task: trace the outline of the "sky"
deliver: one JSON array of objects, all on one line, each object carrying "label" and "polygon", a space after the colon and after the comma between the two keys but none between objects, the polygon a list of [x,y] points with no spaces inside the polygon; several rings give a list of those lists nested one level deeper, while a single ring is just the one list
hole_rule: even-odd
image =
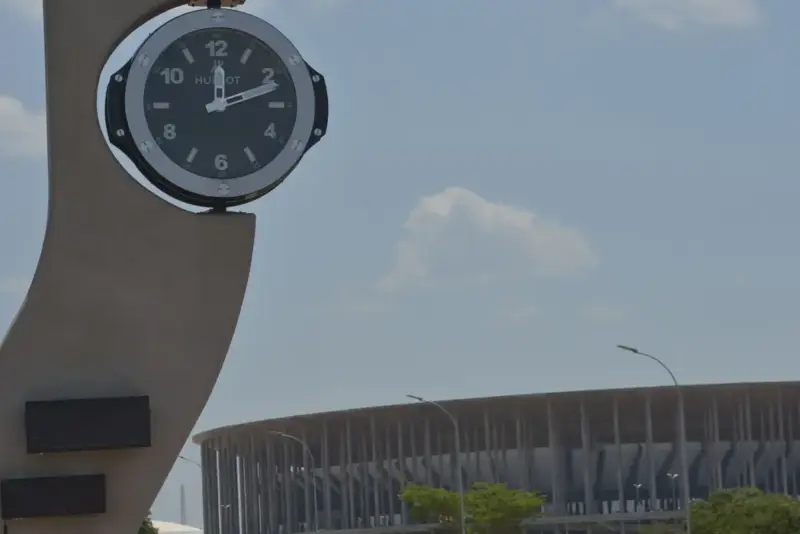
[{"label": "sky", "polygon": [[[329,132],[279,188],[246,208],[258,215],[258,229],[251,277],[240,321],[226,364],[196,430],[278,416],[405,402],[406,393],[437,399],[665,384],[670,377],[651,361],[614,349],[620,342],[660,356],[684,384],[795,379],[799,372],[800,283],[798,143],[800,131],[798,2],[743,0],[250,0],[245,9],[268,19],[293,41],[308,62],[327,77],[331,106]],[[38,259],[45,227],[47,192],[41,7],[36,0],[0,0],[0,46],[11,53],[0,55],[0,179],[7,202],[0,219],[0,332],[19,308]],[[179,460],[152,508],[156,519],[178,521],[180,484],[186,485],[189,524],[202,524],[199,468]],[[164,16],[129,37],[111,57],[103,79],[127,60],[147,33],[165,21]],[[187,443],[184,456],[199,459],[198,447]]]}]

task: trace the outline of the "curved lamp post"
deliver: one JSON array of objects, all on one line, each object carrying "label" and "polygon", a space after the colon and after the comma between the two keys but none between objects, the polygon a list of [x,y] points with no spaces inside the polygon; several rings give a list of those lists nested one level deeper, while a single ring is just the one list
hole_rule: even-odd
[{"label": "curved lamp post", "polygon": [[314,530],[318,532],[319,528],[318,516],[319,512],[316,478],[314,471],[316,463],[315,458],[310,448],[305,441],[293,435],[279,431],[267,430],[267,433],[280,437],[294,441],[301,445],[305,453],[307,454],[311,461],[311,477],[312,481],[314,512]]},{"label": "curved lamp post", "polygon": [[641,351],[633,347],[622,345],[617,345],[618,349],[632,353],[649,359],[660,365],[669,375],[672,379],[677,396],[678,401],[679,421],[680,460],[681,470],[683,501],[682,505],[685,512],[687,527],[687,533],[691,534],[691,507],[689,494],[690,490],[688,473],[684,407],[684,401],[682,389],[676,377],[669,367],[660,359],[650,354]]},{"label": "curved lamp post", "polygon": [[202,469],[202,465],[198,462],[192,459],[182,455],[177,456],[179,459],[191,464],[195,465],[197,467]]},{"label": "curved lamp post", "polygon": [[459,425],[457,420],[450,412],[437,402],[428,400],[418,396],[412,395],[405,395],[409,398],[422,403],[433,405],[445,414],[449,418],[453,425],[455,433],[456,465],[457,475],[457,483],[459,494],[459,500],[461,520],[461,534],[467,534],[465,503],[465,497],[462,468]]}]

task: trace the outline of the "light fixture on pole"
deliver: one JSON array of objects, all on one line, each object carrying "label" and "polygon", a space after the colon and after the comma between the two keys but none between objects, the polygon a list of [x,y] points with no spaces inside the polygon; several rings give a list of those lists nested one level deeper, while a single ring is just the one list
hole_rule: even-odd
[{"label": "light fixture on pole", "polygon": [[676,510],[678,509],[677,496],[676,480],[680,475],[676,473],[667,473],[667,477],[670,478],[672,487],[672,497],[673,509]]},{"label": "light fixture on pole", "polygon": [[[635,489],[635,501],[634,512],[638,514],[639,510],[640,494],[640,489],[644,486],[640,483],[634,483],[633,485]],[[637,516],[637,525],[641,525],[641,518]]]},{"label": "light fixture on pole", "polygon": [[293,435],[284,432],[272,430],[267,430],[267,433],[280,437],[294,441],[300,444],[306,454],[307,454],[311,461],[311,475],[313,495],[314,515],[314,531],[319,531],[319,523],[318,519],[319,511],[316,478],[314,471],[316,463],[315,458],[310,448],[305,441]]},{"label": "light fixture on pole", "polygon": [[202,469],[202,464],[197,461],[182,455],[178,455],[178,459],[182,460],[186,462],[194,465],[197,467]]},{"label": "light fixture on pole", "polygon": [[668,373],[672,380],[676,392],[678,403],[678,418],[680,450],[681,477],[683,481],[682,488],[683,505],[686,519],[687,534],[691,534],[691,520],[690,489],[688,471],[687,447],[684,401],[682,389],[673,372],[662,360],[650,354],[641,351],[634,347],[623,345],[617,345],[618,349],[632,353],[649,359],[657,363]]},{"label": "light fixture on pole", "polygon": [[421,397],[408,394],[407,397],[422,403],[429,404],[437,408],[441,411],[449,418],[453,425],[455,434],[456,470],[457,472],[456,479],[459,495],[461,534],[467,534],[465,502],[465,495],[462,468],[461,450],[460,443],[460,431],[458,421],[450,412],[437,402],[428,400]]}]

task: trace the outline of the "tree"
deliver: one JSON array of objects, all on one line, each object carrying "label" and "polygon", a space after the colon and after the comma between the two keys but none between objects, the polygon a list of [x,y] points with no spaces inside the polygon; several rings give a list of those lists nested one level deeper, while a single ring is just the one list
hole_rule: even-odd
[{"label": "tree", "polygon": [[158,534],[159,530],[153,525],[151,518],[151,514],[149,512],[147,516],[144,520],[138,531],[138,534]]},{"label": "tree", "polygon": [[[745,487],[736,489],[715,491],[707,501],[697,500],[692,502],[692,534],[795,534],[800,532],[800,502],[791,497],[775,493],[765,493],[757,488]],[[684,531],[672,525],[662,524],[654,524],[641,527],[640,532],[644,534],[665,534]]]},{"label": "tree", "polygon": [[800,531],[800,502],[793,498],[779,493],[765,493],[757,488],[748,487],[714,492],[707,501],[695,501],[692,505],[692,530],[697,534],[716,534],[722,532],[726,534],[794,534]]},{"label": "tree", "polygon": [[[540,515],[545,500],[540,493],[511,489],[505,484],[476,483],[464,495],[467,528],[470,534],[515,534],[523,532],[522,521],[528,518]],[[440,530],[455,531],[460,530],[460,500],[458,492],[414,484],[404,487],[400,497],[410,505],[412,519],[426,523],[439,523]]]}]

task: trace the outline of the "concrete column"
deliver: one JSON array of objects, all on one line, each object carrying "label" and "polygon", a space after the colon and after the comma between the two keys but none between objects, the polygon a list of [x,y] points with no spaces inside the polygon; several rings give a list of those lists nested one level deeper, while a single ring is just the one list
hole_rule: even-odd
[{"label": "concrete column", "polygon": [[[92,517],[16,522],[10,530],[15,534],[98,534],[135,532],[167,476],[212,391],[234,333],[249,274],[256,219],[250,214],[191,214],[164,201],[136,183],[116,161],[106,143],[97,120],[97,83],[106,60],[116,44],[151,16],[182,3],[177,0],[38,0],[44,11],[49,191],[47,222],[42,252],[28,294],[0,348],[0,478],[101,472],[106,475],[107,513]],[[131,452],[54,455],[28,455],[25,449],[23,414],[25,401],[132,395],[149,395],[152,412],[152,447]]]},{"label": "concrete column", "polygon": [[655,473],[656,474],[653,437],[652,402],[650,392],[646,393],[645,412],[646,439],[647,475],[646,487],[648,488],[650,495],[649,501],[651,510],[658,510],[658,498]]}]

